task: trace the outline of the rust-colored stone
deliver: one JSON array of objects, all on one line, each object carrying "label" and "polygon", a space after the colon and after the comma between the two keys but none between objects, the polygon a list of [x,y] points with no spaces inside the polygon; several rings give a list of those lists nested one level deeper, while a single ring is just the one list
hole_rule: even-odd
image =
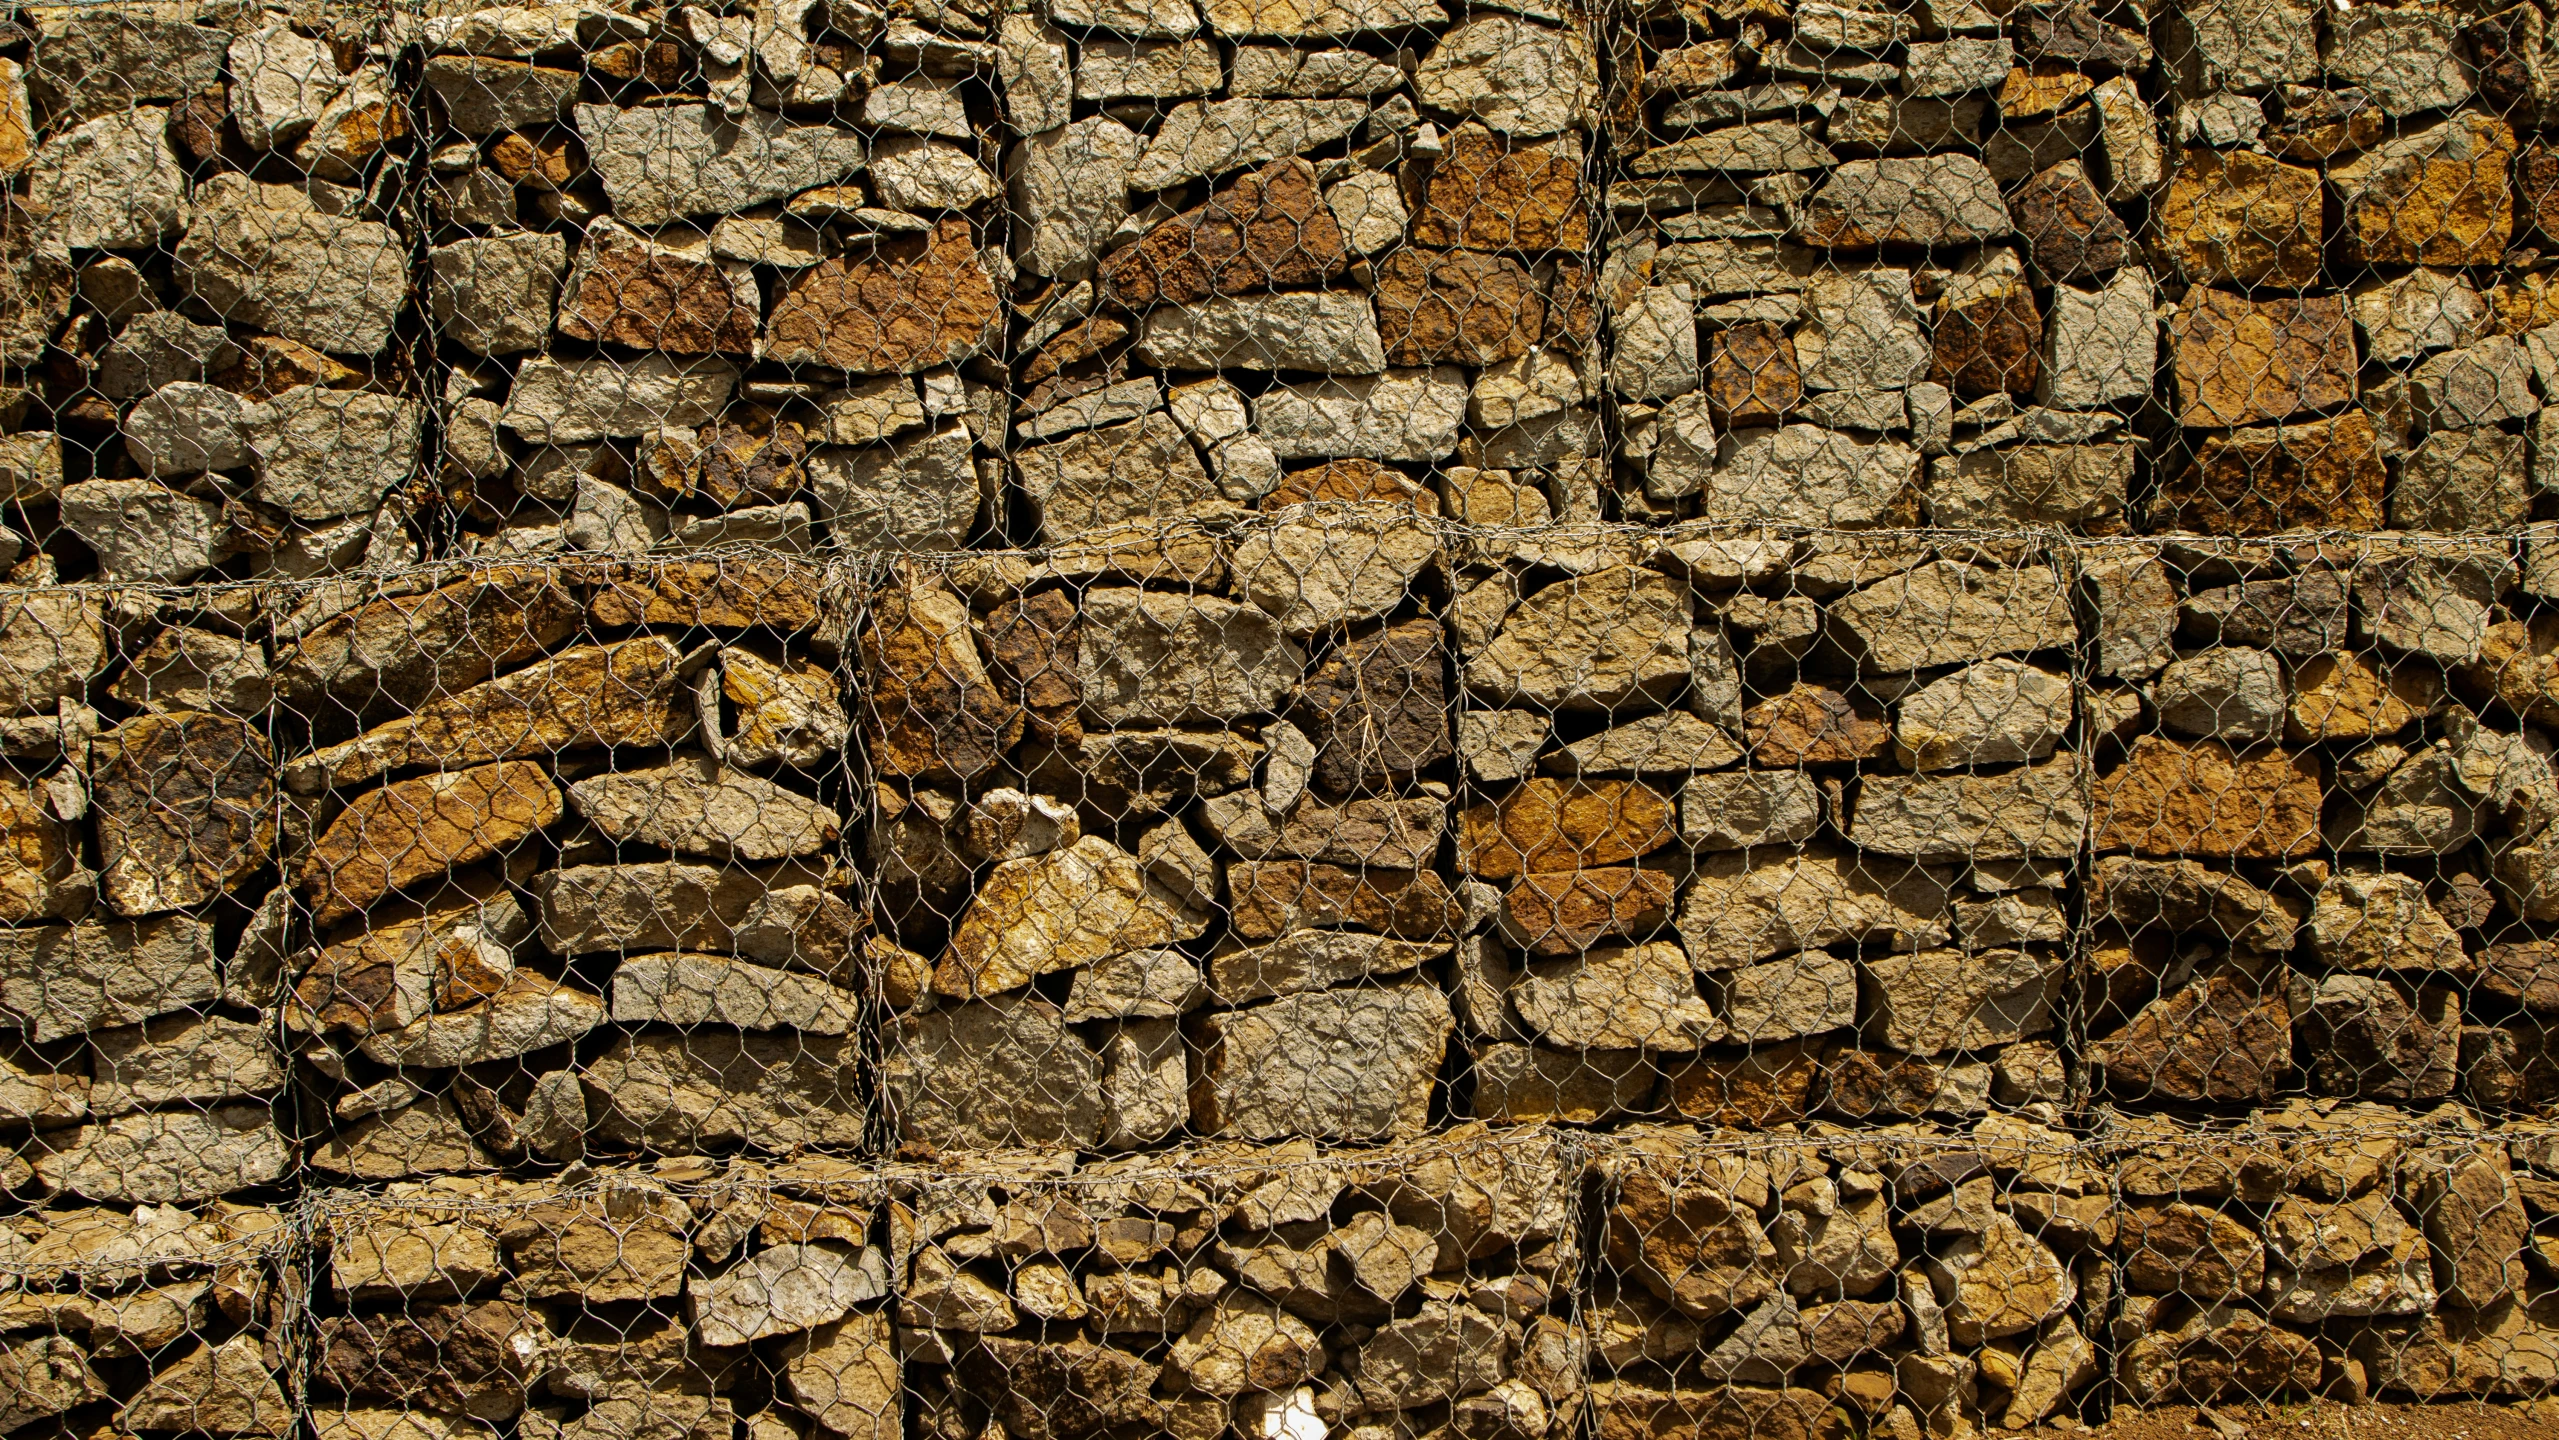
[{"label": "rust-colored stone", "polygon": [[2195,146],[2172,177],[2157,212],[2153,248],[2162,264],[2195,284],[2229,283],[2294,288],[2315,284],[2321,268],[2322,199],[2319,172],[2247,151],[2216,151]]},{"label": "rust-colored stone", "polygon": [[563,293],[556,326],[560,334],[575,339],[683,355],[749,355],[754,349],[759,318],[753,286],[739,287],[715,259],[677,254],[618,226],[598,226],[589,232],[572,285]]},{"label": "rust-colored stone", "polygon": [[396,782],[358,797],[320,837],[299,875],[299,885],[310,903],[314,925],[323,928],[352,917],[394,891],[506,851],[561,816],[564,800],[539,762],[512,761]]},{"label": "rust-colored stone", "polygon": [[2032,176],[2009,197],[2008,205],[2035,269],[2048,283],[2100,278],[2123,266],[2133,255],[2130,232],[2086,176],[2083,164],[2074,158]]},{"label": "rust-colored stone", "polygon": [[2356,398],[2357,358],[2352,325],[2341,296],[2253,300],[2224,291],[2198,287],[2190,291],[2170,322],[2177,416],[2184,425],[2221,428],[2278,419],[2304,411],[2331,409]]},{"label": "rust-colored stone", "polygon": [[2516,225],[2519,230],[2529,230],[2550,241],[2559,241],[2559,148],[2538,137],[2523,148],[2515,166]]},{"label": "rust-colored stone", "polygon": [[1050,590],[999,605],[985,622],[986,654],[991,674],[1026,715],[1030,734],[1067,743],[1082,739],[1082,729],[1076,713],[1083,694],[1079,673],[1080,626],[1072,596],[1063,590]]},{"label": "rust-colored stone", "polygon": [[1710,335],[1707,392],[1712,417],[1718,425],[1729,429],[1783,424],[1802,401],[1801,374],[1793,340],[1781,323],[1766,321],[1738,323]]},{"label": "rust-colored stone", "polygon": [[1483,125],[1467,123],[1451,133],[1429,183],[1412,233],[1415,242],[1427,246],[1490,250],[1578,250],[1588,243],[1588,217],[1580,182],[1581,155],[1578,142],[1556,141],[1513,148]]},{"label": "rust-colored stone", "polygon": [[1184,304],[1214,296],[1320,286],[1345,271],[1349,257],[1339,225],[1322,201],[1313,164],[1293,157],[1242,177],[1199,207],[1166,220],[1106,260],[1100,277],[1107,302],[1134,310],[1157,304]]},{"label": "rust-colored stone", "polygon": [[881,591],[860,642],[864,672],[871,690],[868,723],[872,764],[889,776],[969,779],[993,769],[1023,733],[1025,717],[987,670],[976,647],[968,607],[937,579],[913,573]]},{"label": "rust-colored stone", "polygon": [[778,557],[752,559],[618,563],[588,575],[597,588],[588,606],[593,621],[602,626],[665,625],[729,629],[766,628],[787,632],[810,629],[819,621],[823,572],[807,562]]},{"label": "rust-colored stone", "polygon": [[1675,819],[1670,801],[1651,787],[1628,781],[1580,781],[1539,777],[1525,782],[1504,799],[1472,805],[1458,815],[1459,870],[1463,873],[1504,880],[1528,873],[1570,871],[1631,861],[1675,839]]},{"label": "rust-colored stone", "polygon": [[1575,956],[1604,939],[1641,935],[1661,924],[1676,894],[1677,878],[1661,872],[1625,866],[1525,874],[1505,895],[1505,928],[1532,957]]},{"label": "rust-colored stone", "polygon": [[1545,326],[1544,302],[1525,269],[1509,257],[1460,251],[1437,252],[1401,247],[1378,267],[1374,299],[1388,363],[1401,366],[1430,365],[1445,362],[1484,366],[1525,353],[1535,345]]},{"label": "rust-colored stone", "polygon": [[1798,1040],[1754,1048],[1741,1054],[1707,1053],[1668,1075],[1666,1093],[1670,1105],[1682,1116],[1703,1124],[1752,1129],[1800,1122],[1810,1117],[1819,1102],[1823,1069],[1821,1041]]},{"label": "rust-colored stone", "polygon": [[1302,928],[1347,926],[1412,939],[1445,939],[1464,933],[1465,911],[1436,873],[1355,868],[1304,861],[1237,862],[1226,867],[1232,931],[1244,940],[1269,940]]},{"label": "rust-colored stone", "polygon": [[1317,786],[1338,794],[1385,784],[1447,758],[1453,750],[1448,723],[1444,657],[1436,622],[1416,619],[1344,643],[1329,654],[1300,687],[1298,713],[1317,749],[1313,778]]},{"label": "rust-colored stone", "polygon": [[91,804],[97,813],[102,893],[119,914],[140,915],[194,906],[222,895],[246,874],[266,863],[274,839],[273,756],[262,728],[232,717],[184,712],[138,716],[100,737],[92,748]]},{"label": "rust-colored stone", "polygon": [[2204,437],[2191,463],[2161,487],[2152,518],[2171,528],[2221,534],[2266,534],[2294,528],[2378,529],[2384,522],[2384,494],[2388,477],[2371,417],[2357,409],[2331,418],[2246,429]]},{"label": "rust-colored stone", "polygon": [[2386,142],[2354,160],[2330,167],[2341,213],[2338,248],[2345,261],[2369,264],[2463,266],[2495,264],[2504,254],[2514,222],[2514,195],[2507,178],[2517,145],[2513,132],[2499,119],[2467,111],[2437,125]]},{"label": "rust-colored stone", "polygon": [[2217,740],[2182,743],[2154,735],[2137,738],[2125,763],[2097,781],[2093,798],[2098,849],[2161,857],[2285,859],[2314,854],[2320,844],[2321,778],[2316,757],[2270,749],[2243,756]]},{"label": "rust-colored stone", "polygon": [[2004,288],[1960,292],[1952,285],[1936,306],[1930,379],[1967,397],[2005,392],[2030,397],[2038,376],[2043,324],[2031,290],[2021,278]]},{"label": "rust-colored stone", "polygon": [[1287,473],[1279,485],[1258,503],[1266,511],[1312,501],[1384,502],[1409,504],[1422,513],[1437,514],[1440,508],[1437,493],[1404,472],[1368,459],[1345,459]]},{"label": "rust-colored stone", "polygon": [[795,276],[775,306],[767,327],[767,360],[783,364],[814,364],[854,374],[911,374],[955,363],[978,352],[996,332],[1002,308],[992,280],[981,265],[969,222],[955,217],[939,221],[931,235],[881,242],[872,253],[828,260]]},{"label": "rust-colored stone", "polygon": [[1784,693],[1750,708],[1743,716],[1744,735],[1755,764],[1783,768],[1804,764],[1850,763],[1883,753],[1891,744],[1891,731],[1874,708],[1823,686],[1799,682]]},{"label": "rust-colored stone", "polygon": [[2271,1099],[2286,1077],[2291,1064],[2290,1013],[2280,989],[2259,991],[2230,975],[2211,975],[2145,1008],[2125,1028],[2094,1047],[2109,1093],[2149,1104],[2243,1102]]}]

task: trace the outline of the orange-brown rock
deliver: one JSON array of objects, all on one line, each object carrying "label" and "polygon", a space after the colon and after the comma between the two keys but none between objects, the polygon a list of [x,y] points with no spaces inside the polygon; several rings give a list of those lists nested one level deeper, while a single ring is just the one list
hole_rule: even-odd
[{"label": "orange-brown rock", "polygon": [[2463,266],[2495,264],[2504,254],[2514,223],[2514,195],[2507,179],[2516,148],[2515,136],[2501,119],[2466,111],[2433,126],[2385,142],[2352,161],[2330,167],[2341,215],[2338,249],[2345,261],[2370,264]]},{"label": "orange-brown rock", "polygon": [[2106,1089],[2118,1098],[2149,1104],[2248,1102],[2271,1098],[2287,1077],[2291,1060],[2290,1012],[2280,988],[2259,989],[2234,976],[2217,974],[2201,979],[2143,1009],[2123,1029],[2094,1046],[2093,1057],[2102,1068]]},{"label": "orange-brown rock", "polygon": [[2332,418],[2283,423],[2203,437],[2191,463],[2163,483],[2152,512],[2155,521],[2171,528],[2221,534],[2267,534],[2295,528],[2377,529],[2384,523],[2387,476],[2376,429],[2367,413],[2356,409]]},{"label": "orange-brown rock", "polygon": [[2220,151],[2191,147],[2162,197],[2154,224],[2152,248],[2160,264],[2193,283],[2298,288],[2315,284],[2321,268],[2322,196],[2318,171],[2285,164],[2251,151]]},{"label": "orange-brown rock", "polygon": [[1525,874],[1505,895],[1504,929],[1533,957],[1576,955],[1609,937],[1639,936],[1660,925],[1677,893],[1677,878],[1663,872],[1628,867],[1605,867]]},{"label": "orange-brown rock", "polygon": [[911,374],[955,363],[978,352],[997,331],[1003,310],[992,280],[980,263],[970,222],[956,217],[941,220],[930,235],[885,241],[863,255],[834,258],[796,274],[778,301],[767,324],[765,359],[782,364],[814,364],[854,374]]},{"label": "orange-brown rock", "polygon": [[[497,670],[539,657],[577,626],[578,602],[553,576],[533,569],[508,567],[477,571],[466,579],[420,594],[391,596],[330,617],[278,652],[277,697],[309,714],[329,700],[360,712],[383,704],[408,709],[436,695],[453,693],[487,678]],[[607,619],[605,624],[630,624],[637,620]]]},{"label": "orange-brown rock", "polygon": [[1581,156],[1579,142],[1569,139],[1514,148],[1481,124],[1467,123],[1452,132],[1432,174],[1412,234],[1415,242],[1426,246],[1489,250],[1579,250],[1588,243],[1588,214],[1580,182]]},{"label": "orange-brown rock", "polygon": [[1961,277],[1951,280],[1935,306],[1930,380],[1969,398],[2003,392],[2031,396],[2039,373],[2038,355],[2043,339],[2043,322],[2030,288],[2021,275],[2003,283]]},{"label": "orange-brown rock", "polygon": [[2329,90],[2299,85],[2280,85],[2280,114],[2268,120],[2260,138],[2266,149],[2283,159],[2315,163],[2369,147],[2388,127],[2388,116],[2368,92],[2357,89]]},{"label": "orange-brown rock", "polygon": [[1822,1040],[1796,1040],[1754,1048],[1739,1054],[1707,1052],[1667,1076],[1666,1099],[1680,1115],[1703,1124],[1752,1129],[1799,1122],[1809,1117],[1818,1103],[1823,1071]]},{"label": "orange-brown rock", "polygon": [[2088,178],[2083,163],[2072,158],[2030,177],[2009,198],[2009,207],[2032,264],[2047,283],[2090,279],[2107,275],[2124,265],[2134,252],[2129,231]]},{"label": "orange-brown rock", "polygon": [[1596,327],[1596,283],[1590,268],[1577,257],[1560,256],[1539,262],[1534,272],[1544,292],[1546,317],[1543,345],[1577,354],[1588,353],[1594,342]]},{"label": "orange-brown rock", "polygon": [[871,694],[867,726],[873,763],[885,776],[971,779],[994,768],[1022,735],[1026,718],[986,669],[976,644],[967,605],[936,577],[912,572],[881,590],[859,644]]},{"label": "orange-brown rock", "polygon": [[2462,667],[2459,674],[2471,692],[2489,695],[2519,716],[2542,725],[2559,723],[2559,618],[2545,615],[2528,620],[2509,620],[2490,625],[2480,641],[2478,660]]},{"label": "orange-brown rock", "polygon": [[506,851],[560,817],[564,800],[541,764],[511,761],[395,782],[356,798],[319,838],[297,881],[311,906],[313,925],[324,928],[352,917],[395,891]]},{"label": "orange-brown rock", "polygon": [[708,252],[690,256],[656,244],[618,225],[599,224],[590,228],[575,270],[561,297],[557,326],[560,334],[575,339],[683,355],[752,354],[759,317],[754,285],[739,285]]},{"label": "orange-brown rock", "polygon": [[999,605],[985,622],[986,656],[991,674],[1026,715],[1029,734],[1069,742],[1083,738],[1077,711],[1083,692],[1079,674],[1080,627],[1072,596],[1063,590],[1048,590]]},{"label": "orange-brown rock", "polygon": [[1735,428],[1781,425],[1802,402],[1801,373],[1793,340],[1781,323],[1754,321],[1733,325],[1710,335],[1706,386],[1711,416],[1720,427]]},{"label": "orange-brown rock", "polygon": [[2270,749],[2242,755],[2214,739],[2184,743],[2151,734],[2137,738],[2125,763],[2095,783],[2094,818],[2098,849],[2164,857],[2294,858],[2316,852],[2320,842],[2321,775],[2315,756]]},{"label": "orange-brown rock", "polygon": [[1313,164],[1291,157],[1240,178],[1199,207],[1164,221],[1104,262],[1100,276],[1105,300],[1133,311],[1157,304],[1185,304],[1212,296],[1320,286],[1344,272],[1350,258],[1339,225],[1321,197]]},{"label": "orange-brown rock", "polygon": [[779,557],[717,561],[640,561],[617,563],[588,573],[586,578],[597,587],[589,603],[590,617],[601,626],[655,625],[690,626],[729,630],[765,627],[786,633],[815,627],[822,610],[822,570],[808,562]]},{"label": "orange-brown rock", "polygon": [[2175,410],[2182,425],[2217,428],[2239,426],[2342,405],[2357,396],[2357,360],[2353,328],[2341,296],[2253,300],[2225,291],[2196,287],[2178,308],[2168,327],[2176,386]]},{"label": "orange-brown rock", "polygon": [[1891,746],[1891,731],[1871,704],[1863,704],[1827,687],[1799,682],[1784,693],[1752,706],[1743,716],[1744,736],[1755,763],[1780,769],[1805,764],[1849,763],[1881,754]]},{"label": "orange-brown rock", "polygon": [[1671,801],[1646,785],[1627,781],[1580,781],[1539,777],[1525,782],[1503,799],[1472,805],[1458,815],[1458,864],[1461,872],[1493,879],[1621,864],[1657,849],[1675,839],[1676,827]]},{"label": "orange-brown rock", "polygon": [[1524,353],[1536,345],[1545,325],[1544,300],[1522,265],[1509,257],[1464,251],[1431,251],[1407,247],[1398,249],[1378,267],[1374,303],[1388,364],[1401,366],[1428,365],[1446,362],[1483,367]]},{"label": "orange-brown rock", "polygon": [[91,748],[91,804],[97,815],[101,892],[116,912],[131,916],[189,907],[214,899],[268,859],[275,835],[272,752],[262,727],[227,716],[179,712],[141,715],[98,737]]},{"label": "orange-brown rock", "polygon": [[2559,241],[2559,148],[2538,137],[2524,147],[2515,164],[2516,229],[2532,231],[2546,241]]},{"label": "orange-brown rock", "polygon": [[810,446],[799,423],[780,419],[761,407],[738,407],[722,420],[700,428],[689,437],[679,432],[661,432],[643,444],[638,473],[641,490],[666,500],[699,498],[724,509],[750,504],[779,503],[808,486],[805,464]]},{"label": "orange-brown rock", "polygon": [[1368,459],[1344,459],[1287,473],[1278,486],[1258,503],[1266,511],[1313,501],[1384,502],[1408,504],[1424,514],[1438,514],[1440,506],[1437,493],[1404,472]]},{"label": "orange-brown rock", "polygon": [[1233,933],[1246,940],[1268,940],[1304,928],[1346,927],[1374,931],[1411,939],[1448,939],[1464,932],[1466,915],[1444,880],[1434,872],[1376,870],[1302,861],[1267,861],[1230,863],[1226,875]]},{"label": "orange-brown rock", "polygon": [[1023,367],[1020,377],[1023,384],[1034,385],[1050,379],[1071,367],[1093,359],[1134,335],[1134,327],[1125,320],[1113,315],[1097,314],[1064,330],[1042,347]]}]

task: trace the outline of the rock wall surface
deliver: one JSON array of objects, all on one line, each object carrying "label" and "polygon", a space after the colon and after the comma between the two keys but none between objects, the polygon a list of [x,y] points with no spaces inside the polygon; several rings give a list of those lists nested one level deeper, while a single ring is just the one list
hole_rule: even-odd
[{"label": "rock wall surface", "polygon": [[2559,1393],[2559,469],[2556,66],[2540,6],[1407,0],[819,0],[153,4],[0,10],[0,1405],[0,1434],[546,1440],[1436,1440],[1924,1440],[2158,1403]]}]

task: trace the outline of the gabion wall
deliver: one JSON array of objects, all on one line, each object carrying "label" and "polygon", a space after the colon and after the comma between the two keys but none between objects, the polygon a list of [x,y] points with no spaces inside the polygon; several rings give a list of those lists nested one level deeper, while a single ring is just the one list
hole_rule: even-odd
[{"label": "gabion wall", "polygon": [[0,22],[0,1434],[487,1440],[1942,1440],[2175,1401],[2546,1398],[2559,1384],[2559,285],[2559,59],[2538,6],[1512,0],[753,0],[686,6],[119,2],[8,9]]}]

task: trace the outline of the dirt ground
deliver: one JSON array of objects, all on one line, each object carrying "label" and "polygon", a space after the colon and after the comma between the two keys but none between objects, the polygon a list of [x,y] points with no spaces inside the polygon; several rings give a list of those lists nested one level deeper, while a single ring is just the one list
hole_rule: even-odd
[{"label": "dirt ground", "polygon": [[2377,1404],[2355,1407],[2326,1401],[2262,1406],[2218,1407],[2221,1426],[2191,1406],[2163,1407],[2146,1411],[2124,1410],[2100,1426],[2054,1425],[2027,1432],[2032,1440],[2559,1440],[2559,1399],[2521,1403]]}]

